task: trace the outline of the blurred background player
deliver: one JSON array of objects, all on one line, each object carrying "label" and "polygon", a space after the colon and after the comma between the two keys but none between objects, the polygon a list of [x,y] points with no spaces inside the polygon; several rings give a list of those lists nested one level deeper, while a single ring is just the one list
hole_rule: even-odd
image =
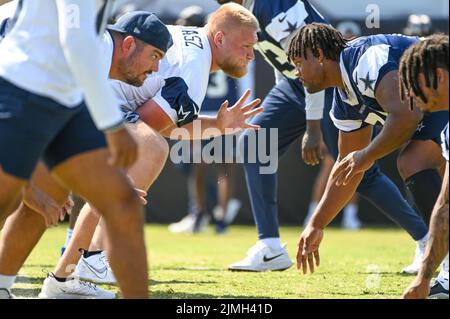
[{"label": "blurred background player", "polygon": [[[233,177],[235,164],[225,162],[225,158],[235,161],[236,143],[237,135],[224,137],[219,137],[215,139],[221,139],[223,147],[222,162],[214,165],[217,170],[217,177],[213,176],[207,166],[213,166],[204,163],[183,163],[179,164],[188,177],[188,213],[181,221],[169,225],[169,230],[174,233],[186,232],[191,233],[203,232],[212,218],[216,225],[216,232],[220,234],[225,232],[229,224],[231,224],[241,207],[241,203],[238,199],[232,198],[234,190],[234,181]],[[218,71],[210,75],[207,92],[200,113],[209,116],[215,116],[219,107],[226,99],[233,105],[248,87],[253,90],[253,63],[250,63],[248,74],[239,80],[226,75],[223,71]],[[200,6],[190,6],[183,10],[175,23],[179,25],[203,27],[206,22],[207,15]],[[188,141],[194,156],[203,151],[203,146],[207,144],[212,140],[202,141],[202,148],[196,147],[197,144]],[[214,207],[210,213],[211,203]]]},{"label": "blurred background player", "polygon": [[403,32],[405,35],[414,36],[425,36],[429,35],[434,32],[433,31],[433,27],[431,18],[428,15],[424,14],[411,14],[408,18],[407,22],[407,26],[404,28]]}]

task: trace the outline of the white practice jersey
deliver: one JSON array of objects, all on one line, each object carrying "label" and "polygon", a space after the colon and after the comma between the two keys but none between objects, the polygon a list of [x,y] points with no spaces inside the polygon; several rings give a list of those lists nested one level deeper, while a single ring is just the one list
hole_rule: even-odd
[{"label": "white practice jersey", "polygon": [[0,76],[17,86],[32,93],[50,98],[66,107],[71,108],[80,105],[85,97],[87,105],[98,128],[103,129],[116,125],[122,121],[122,115],[120,111],[117,99],[107,80],[111,64],[112,52],[105,57],[105,50],[112,50],[112,40],[105,37],[102,51],[100,48],[101,38],[99,34],[103,35],[112,2],[107,0],[18,0],[17,9],[8,27],[8,32],[0,44]]},{"label": "white practice jersey", "polygon": [[15,13],[17,8],[17,1],[12,1],[0,6],[0,40],[1,40],[6,30],[6,25],[8,21],[9,24],[9,20],[13,19]]},{"label": "white practice jersey", "polygon": [[169,49],[160,64],[159,71],[150,75],[141,87],[134,87],[123,82],[115,81],[113,86],[119,98],[123,109],[130,111],[134,111],[150,99],[156,102],[177,125],[181,126],[196,119],[206,94],[212,61],[212,55],[210,45],[204,29],[195,27],[173,26],[167,26],[174,40],[173,46]]}]

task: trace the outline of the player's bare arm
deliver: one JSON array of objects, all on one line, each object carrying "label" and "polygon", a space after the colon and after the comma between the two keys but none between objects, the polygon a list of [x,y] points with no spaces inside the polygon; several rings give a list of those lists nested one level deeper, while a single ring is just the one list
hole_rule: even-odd
[{"label": "player's bare arm", "polygon": [[[319,266],[319,246],[323,236],[323,230],[336,216],[341,210],[350,200],[354,194],[363,176],[363,171],[353,177],[347,185],[341,187],[336,185],[335,179],[330,175],[324,195],[319,203],[315,212],[303,233],[302,233],[298,242],[297,253],[297,269],[302,268],[304,274],[306,274],[308,264],[311,274],[314,270],[313,258],[316,260],[316,266]],[[348,154],[356,150],[366,147],[370,142],[372,134],[372,127],[368,126],[360,130],[348,133],[341,131],[339,137],[339,150],[340,156],[344,157]],[[335,164],[334,169],[336,168],[339,162],[339,157]]]},{"label": "player's bare arm", "polygon": [[[263,111],[262,107],[254,108],[259,105],[262,100],[256,99],[248,103],[245,103],[251,92],[249,89],[244,94],[232,107],[228,107],[228,101],[224,102],[216,117],[199,116],[198,119],[193,122],[183,126],[184,129],[189,130],[189,139],[202,139],[203,133],[208,130],[212,129],[216,129],[216,134],[208,137],[212,137],[228,133],[232,133],[236,130],[249,128],[257,130],[258,126],[246,123],[246,121],[257,114]],[[170,137],[172,130],[177,127],[170,118],[155,101],[149,100],[140,107],[137,111],[142,121],[166,137]],[[201,131],[194,130],[194,125],[200,123]]]},{"label": "player's bare arm", "polygon": [[338,185],[347,184],[355,174],[366,171],[377,160],[389,154],[398,148],[410,139],[422,117],[422,115],[418,109],[411,111],[407,102],[401,100],[398,88],[398,71],[394,70],[386,74],[380,82],[375,93],[376,100],[388,114],[383,128],[381,132],[367,147],[349,154],[339,162],[332,174]]},{"label": "player's bare arm", "polygon": [[429,241],[425,253],[423,262],[420,270],[416,278],[406,289],[402,297],[408,299],[426,299],[429,293],[430,283],[432,278],[436,270],[448,252],[449,246],[449,169],[448,162],[447,164],[443,182],[441,192],[432,214],[430,224]]}]

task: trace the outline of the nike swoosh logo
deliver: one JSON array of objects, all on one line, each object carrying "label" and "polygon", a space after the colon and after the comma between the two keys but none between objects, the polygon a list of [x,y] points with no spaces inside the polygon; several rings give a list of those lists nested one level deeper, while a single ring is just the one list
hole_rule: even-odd
[{"label": "nike swoosh logo", "polygon": [[287,15],[285,14],[282,18],[278,18],[278,21],[281,23],[286,19]]},{"label": "nike swoosh logo", "polygon": [[277,258],[283,255],[284,254],[281,254],[277,255],[273,257],[271,257],[269,258],[264,255],[263,260],[264,262],[268,262]]},{"label": "nike swoosh logo", "polygon": [[107,268],[106,266],[102,268],[98,269],[95,267],[89,264],[85,261],[83,259],[84,264],[92,271],[93,271],[96,276],[102,279],[106,278],[107,272]]}]

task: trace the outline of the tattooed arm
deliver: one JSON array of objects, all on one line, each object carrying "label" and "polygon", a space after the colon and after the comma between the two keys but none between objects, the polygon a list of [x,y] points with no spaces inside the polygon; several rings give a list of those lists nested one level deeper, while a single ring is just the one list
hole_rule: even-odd
[{"label": "tattooed arm", "polygon": [[429,291],[429,285],[433,275],[440,264],[448,252],[449,246],[449,164],[447,163],[442,188],[436,204],[433,210],[430,223],[429,239],[421,268],[415,280],[405,291],[403,295],[404,298],[427,298]]},{"label": "tattooed arm", "polygon": [[435,271],[448,252],[449,246],[449,189],[448,180],[449,168],[447,163],[444,179],[441,192],[433,211],[430,223],[430,238],[427,247],[422,268],[423,276],[427,279],[431,279]]}]

